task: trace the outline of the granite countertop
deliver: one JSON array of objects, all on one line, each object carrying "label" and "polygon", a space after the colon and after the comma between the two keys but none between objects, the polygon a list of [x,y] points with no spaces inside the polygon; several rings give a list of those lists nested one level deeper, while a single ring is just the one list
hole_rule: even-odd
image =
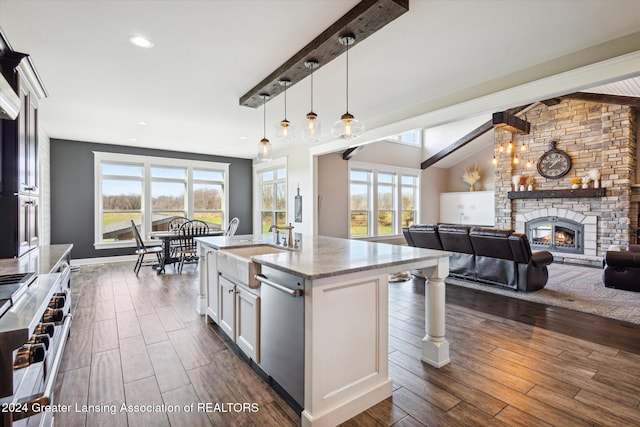
[{"label": "granite countertop", "polygon": [[73,244],[59,244],[55,245],[48,245],[40,246],[18,258],[14,258],[0,259],[0,274],[14,274],[19,273],[34,272],[39,275],[51,273],[56,271],[61,261],[70,254],[71,249],[73,248]]},{"label": "granite countertop", "polygon": [[[406,246],[320,236],[308,236],[303,236],[300,250],[283,250],[283,252],[252,256],[251,260],[263,265],[285,271],[312,280],[344,274],[434,259],[444,256],[451,256],[450,252],[440,251]],[[220,250],[265,244],[271,245],[272,240],[270,235],[261,236],[245,235],[229,237],[225,236],[196,238],[200,243]]]}]

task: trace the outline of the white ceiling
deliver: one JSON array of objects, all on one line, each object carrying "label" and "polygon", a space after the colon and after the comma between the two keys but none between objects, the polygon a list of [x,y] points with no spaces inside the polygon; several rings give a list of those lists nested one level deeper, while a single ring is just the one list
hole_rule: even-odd
[{"label": "white ceiling", "polygon": [[[29,52],[51,96],[41,102],[41,127],[50,137],[250,158],[254,157],[262,134],[262,111],[237,105],[241,96],[356,4],[357,0],[276,0],[124,1],[0,0],[0,26],[16,51]],[[571,1],[410,0],[410,11],[350,50],[350,111],[370,129],[390,121],[407,119],[412,106],[428,105],[429,101],[453,98],[466,88],[491,87],[497,80],[571,54],[640,31],[640,0]],[[319,70],[314,76],[315,92],[314,109],[324,124],[324,143],[331,141],[330,126],[344,111],[344,55]],[[288,119],[299,124],[309,108],[309,79],[287,90]],[[273,124],[284,117],[284,101],[280,95],[267,103],[267,134],[277,150],[287,146],[275,138]],[[126,41],[133,34],[146,35],[155,45],[151,50],[136,48]],[[137,125],[138,120],[148,122],[147,126]]]}]

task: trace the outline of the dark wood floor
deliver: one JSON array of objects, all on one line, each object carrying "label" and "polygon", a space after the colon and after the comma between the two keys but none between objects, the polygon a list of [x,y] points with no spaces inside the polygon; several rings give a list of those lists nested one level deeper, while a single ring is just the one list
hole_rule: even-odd
[{"label": "dark wood floor", "polygon": [[[417,280],[390,284],[390,329],[389,340],[390,374],[394,383],[393,396],[343,424],[347,426],[390,426],[583,425],[623,426],[640,425],[640,326],[453,286],[447,288],[446,334],[451,346],[452,363],[438,370],[419,361],[420,343],[424,335],[424,285]],[[171,274],[157,276],[153,270],[144,267],[138,279],[132,272],[133,262],[83,267],[73,275],[74,323],[56,390],[58,405],[71,405],[71,412],[56,415],[56,426],[196,426],[201,425],[296,426],[301,420],[248,365],[229,348],[225,338],[195,313],[198,274],[188,265],[183,275]],[[220,405],[207,408],[169,412],[169,408],[183,408],[193,403]],[[139,410],[121,411],[121,405],[156,405]],[[238,402],[250,410],[240,411]]]}]

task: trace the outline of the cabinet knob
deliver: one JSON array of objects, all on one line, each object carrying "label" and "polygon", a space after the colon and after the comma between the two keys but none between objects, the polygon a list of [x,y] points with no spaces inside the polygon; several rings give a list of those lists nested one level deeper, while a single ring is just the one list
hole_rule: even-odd
[{"label": "cabinet knob", "polygon": [[50,336],[52,338],[55,332],[55,324],[53,323],[39,323],[34,332],[34,334],[40,335],[41,334],[46,334]]},{"label": "cabinet knob", "polygon": [[45,350],[49,350],[50,338],[48,334],[38,334],[38,335],[31,336],[33,337],[26,343],[31,345],[36,344],[40,344],[44,345],[45,349]]},{"label": "cabinet knob", "polygon": [[61,322],[64,317],[64,313],[62,309],[57,309],[47,308],[42,318],[42,322],[44,323],[51,322]]},{"label": "cabinet knob", "polygon": [[27,345],[20,348],[17,352],[14,361],[13,368],[17,370],[28,366],[33,363],[37,363],[43,361],[46,355],[46,350],[43,344],[35,344],[31,345]]},{"label": "cabinet knob", "polygon": [[48,305],[49,308],[55,309],[59,309],[64,307],[66,299],[66,295],[64,294],[58,294],[53,297],[50,301]]}]

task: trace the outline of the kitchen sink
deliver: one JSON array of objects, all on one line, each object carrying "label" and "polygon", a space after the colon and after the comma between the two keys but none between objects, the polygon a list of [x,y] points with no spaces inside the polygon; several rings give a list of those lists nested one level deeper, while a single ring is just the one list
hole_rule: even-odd
[{"label": "kitchen sink", "polygon": [[276,253],[290,252],[286,249],[268,245],[255,245],[242,247],[225,249],[218,251],[217,256],[217,269],[219,273],[230,279],[254,289],[260,287],[260,283],[254,277],[257,273],[259,268],[257,264],[250,259],[253,256]]}]

